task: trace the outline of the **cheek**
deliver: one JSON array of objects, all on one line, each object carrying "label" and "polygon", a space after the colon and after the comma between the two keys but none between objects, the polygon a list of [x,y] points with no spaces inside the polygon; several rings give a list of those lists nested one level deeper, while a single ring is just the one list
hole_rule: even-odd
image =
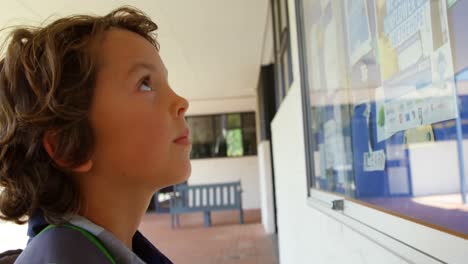
[{"label": "cheek", "polygon": [[161,122],[158,123],[154,122],[149,122],[141,124],[136,124],[129,132],[130,138],[126,141],[125,148],[126,153],[129,160],[136,158],[140,163],[139,165],[145,168],[148,166],[154,166],[161,162],[163,162],[167,156],[168,148],[169,150],[170,139],[167,126]]},{"label": "cheek", "polygon": [[[159,162],[164,161],[164,157],[167,156],[167,151],[169,147],[170,141],[169,125],[162,117],[153,115],[142,115],[131,118],[125,122],[126,124],[122,129],[123,132],[121,140],[122,144],[119,152],[123,154],[124,158],[132,163],[136,166],[140,166],[142,169],[146,169],[150,166],[154,166]],[[127,163],[124,159],[123,163]]]},{"label": "cheek", "polygon": [[116,169],[132,172],[144,173],[159,163],[164,162],[170,143],[171,137],[169,123],[166,118],[156,112],[140,111],[126,112],[122,111],[108,116],[104,116],[96,124],[96,151],[99,156],[98,158]]}]

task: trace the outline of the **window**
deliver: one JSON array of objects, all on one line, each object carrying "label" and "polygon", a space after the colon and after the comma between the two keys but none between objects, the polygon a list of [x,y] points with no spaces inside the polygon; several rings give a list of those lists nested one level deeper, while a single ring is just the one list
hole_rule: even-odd
[{"label": "window", "polygon": [[336,0],[299,0],[299,18],[302,86],[305,102],[304,107],[308,160],[308,180],[311,194],[320,189],[372,207],[464,238],[468,237],[467,177],[465,167],[468,157],[468,40],[466,36],[468,1],[419,0],[415,1],[373,0],[342,1]]},{"label": "window", "polygon": [[191,131],[190,136],[192,143],[191,159],[203,158],[224,157],[237,157],[255,155],[257,154],[255,113],[231,113],[229,114],[223,114],[203,116],[190,116],[186,118]]},{"label": "window", "polygon": [[288,90],[293,81],[290,40],[289,23],[287,0],[271,0],[273,22],[275,58],[275,67],[277,107],[279,106],[283,98],[285,97]]}]

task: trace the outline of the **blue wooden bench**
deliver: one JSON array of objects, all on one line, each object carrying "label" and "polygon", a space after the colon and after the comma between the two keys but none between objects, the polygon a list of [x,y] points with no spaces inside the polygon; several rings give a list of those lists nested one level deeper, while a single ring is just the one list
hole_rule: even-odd
[{"label": "blue wooden bench", "polygon": [[236,182],[221,183],[215,184],[191,185],[178,185],[174,186],[174,192],[171,196],[170,203],[171,225],[173,229],[175,225],[180,226],[179,218],[179,214],[185,213],[200,212],[204,212],[204,225],[207,227],[211,226],[211,211],[234,210],[239,210],[240,214],[240,223],[243,224],[244,220],[241,195],[242,192],[240,180]]}]

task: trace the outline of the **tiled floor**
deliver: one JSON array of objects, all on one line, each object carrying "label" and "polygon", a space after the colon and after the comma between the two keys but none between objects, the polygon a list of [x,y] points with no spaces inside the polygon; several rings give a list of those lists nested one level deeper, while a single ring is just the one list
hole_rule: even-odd
[{"label": "tiled floor", "polygon": [[170,222],[170,216],[166,214],[150,214],[146,215],[141,224],[140,229],[151,241],[176,264],[183,264],[187,263],[196,264],[254,264],[277,264],[276,238],[265,234],[260,219],[260,210],[245,210],[245,225],[239,225],[239,217],[237,211],[215,212],[212,213],[212,221],[213,225],[210,229],[203,226],[203,217],[202,213],[185,214],[180,216],[180,221],[181,227],[175,229],[171,229]]}]

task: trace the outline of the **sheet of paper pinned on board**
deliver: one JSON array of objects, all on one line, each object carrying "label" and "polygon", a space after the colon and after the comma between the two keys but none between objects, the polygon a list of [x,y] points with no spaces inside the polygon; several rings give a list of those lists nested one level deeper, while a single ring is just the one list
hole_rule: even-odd
[{"label": "sheet of paper pinned on board", "polygon": [[364,171],[381,171],[385,170],[386,155],[384,150],[379,150],[377,151],[367,152],[363,153],[364,157],[363,158],[363,165]]},{"label": "sheet of paper pinned on board", "polygon": [[380,30],[378,31],[381,68],[384,92],[384,99],[378,102],[376,118],[379,125],[377,129],[379,142],[398,132],[456,118],[457,114],[454,102],[455,85],[453,80],[454,72],[447,17],[447,10],[444,1],[421,1],[416,4],[399,3],[405,8],[405,13],[390,13],[382,6],[377,6],[376,10],[377,20]]}]

